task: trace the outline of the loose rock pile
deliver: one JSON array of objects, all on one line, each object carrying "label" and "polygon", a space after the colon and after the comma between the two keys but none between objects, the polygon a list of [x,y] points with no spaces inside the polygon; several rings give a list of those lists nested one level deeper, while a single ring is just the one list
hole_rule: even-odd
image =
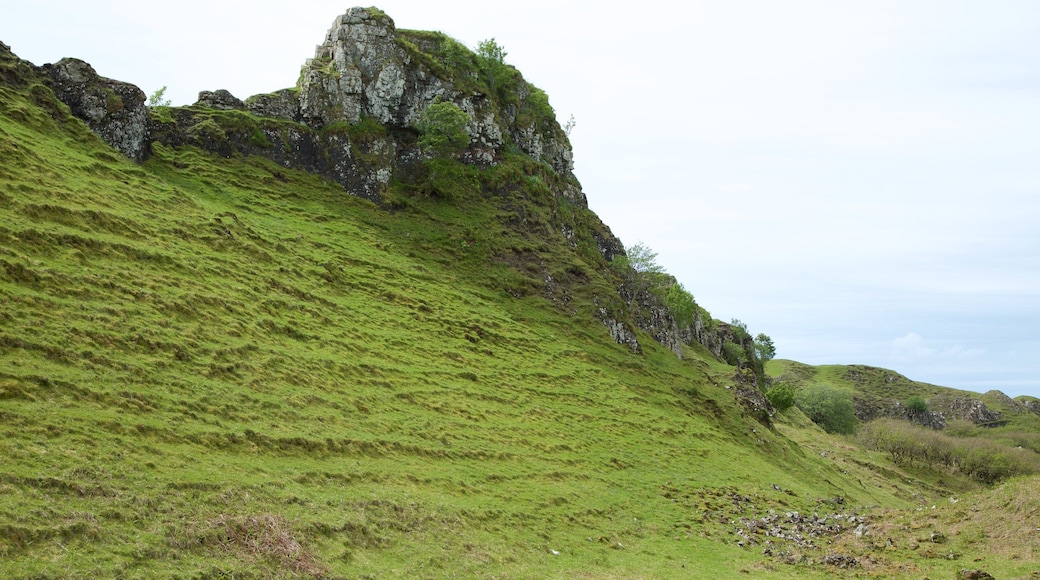
[{"label": "loose rock pile", "polygon": [[737,544],[741,546],[753,546],[764,542],[773,543],[768,539],[782,540],[800,548],[817,548],[815,540],[824,537],[832,537],[852,529],[857,535],[865,535],[869,533],[866,518],[853,514],[838,513],[826,515],[804,515],[794,511],[780,514],[771,509],[769,514],[760,518],[740,518],[735,534],[741,538]]}]

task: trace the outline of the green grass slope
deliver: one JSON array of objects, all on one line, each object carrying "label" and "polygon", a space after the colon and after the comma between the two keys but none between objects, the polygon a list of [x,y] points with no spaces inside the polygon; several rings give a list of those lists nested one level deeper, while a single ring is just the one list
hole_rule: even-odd
[{"label": "green grass slope", "polygon": [[[610,288],[581,247],[547,244],[506,228],[508,201],[474,194],[463,205],[419,196],[400,201],[392,212],[345,194],[340,187],[256,158],[220,159],[197,150],[159,148],[143,167],[125,160],[100,142],[17,63],[5,61],[0,96],[0,547],[0,576],[7,578],[142,577],[656,577],[829,576],[839,568],[801,558],[784,565],[738,536],[739,519],[783,510],[839,512],[870,506],[904,507],[921,501],[922,483],[893,477],[883,458],[858,451],[806,424],[769,430],[744,413],[726,387],[733,370],[693,350],[682,361],[644,335],[641,355],[613,343],[587,298]],[[504,243],[544,261],[557,279],[578,278],[569,300],[553,302],[535,291],[521,264],[498,259]]]}]

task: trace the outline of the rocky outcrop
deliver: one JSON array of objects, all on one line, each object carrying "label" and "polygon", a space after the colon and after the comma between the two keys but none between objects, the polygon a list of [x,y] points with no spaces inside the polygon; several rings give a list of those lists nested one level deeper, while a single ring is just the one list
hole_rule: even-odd
[{"label": "rocky outcrop", "polygon": [[147,130],[148,111],[143,91],[131,84],[102,77],[87,63],[79,59],[65,58],[54,64],[45,64],[42,68],[56,97],[70,107],[72,114],[84,120],[94,133],[111,146],[135,161],[143,161],[149,156],[150,146]]},{"label": "rocky outcrop", "polygon": [[854,397],[854,411],[857,418],[862,422],[868,422],[877,418],[884,417],[896,418],[916,423],[933,429],[940,430],[947,427],[946,417],[943,413],[931,410],[915,411],[909,408],[903,402],[892,400],[884,401],[859,397]]},{"label": "rocky outcrop", "polygon": [[[894,400],[869,399],[859,397],[855,398],[855,412],[858,419],[865,422],[881,417],[892,417],[914,422],[935,429],[944,429],[950,420],[965,420],[978,425],[999,425],[1004,418],[1001,414],[992,410],[981,400],[968,396],[937,395],[928,399],[929,411],[914,411],[901,402]],[[991,392],[985,396],[992,396]]]},{"label": "rocky outcrop", "polygon": [[246,106],[244,102],[235,97],[227,90],[222,89],[215,91],[204,91],[200,92],[195,106],[221,110],[245,110]]},{"label": "rocky outcrop", "polygon": [[947,400],[941,407],[941,412],[948,418],[955,418],[967,420],[976,424],[988,424],[998,421],[1002,418],[1000,414],[992,411],[980,400],[968,397],[958,397]]},{"label": "rocky outcrop", "polygon": [[611,337],[617,344],[628,346],[634,353],[642,352],[636,334],[625,323],[609,317],[608,312],[604,309],[600,311],[603,318],[603,322],[607,327]]},{"label": "rocky outcrop", "polygon": [[269,94],[256,95],[246,99],[245,104],[250,113],[258,117],[265,117],[293,121],[301,121],[302,116],[298,91],[293,89],[285,89]]},{"label": "rocky outcrop", "polygon": [[[441,34],[398,31],[390,17],[375,8],[352,8],[335,19],[324,40],[304,66],[298,87],[248,98],[243,102],[224,90],[202,92],[188,113],[174,109],[170,117],[153,120],[153,138],[166,145],[195,145],[225,156],[238,153],[265,156],[283,165],[316,173],[338,182],[350,193],[378,202],[393,176],[414,172],[424,158],[416,146],[416,124],[432,102],[451,101],[467,114],[470,143],[459,159],[484,166],[497,163],[507,142],[552,167],[557,174],[568,177],[555,186],[553,194],[580,208],[587,208],[587,201],[571,172],[573,164],[570,144],[555,118],[541,119],[523,114],[538,91],[519,77],[507,107],[498,101],[499,97],[474,80],[475,71],[454,71],[443,62],[444,47],[456,42]],[[604,227],[605,235],[594,236],[596,245],[607,260],[621,252],[621,244]],[[247,111],[255,118],[216,116],[213,111]]]},{"label": "rocky outcrop", "polygon": [[[289,112],[284,101],[280,102],[275,97],[258,105],[256,101],[244,102],[239,110],[235,105],[242,102],[232,96],[203,93],[195,106],[168,109],[162,116],[152,115],[148,129],[154,140],[167,146],[195,146],[224,157],[236,155],[255,155],[265,157],[283,166],[323,176],[339,184],[350,194],[381,203],[381,194],[397,170],[409,168],[421,163],[418,151],[404,149],[400,136],[379,125],[356,127],[341,125],[316,129],[284,118],[258,117],[247,109],[267,106]],[[414,141],[414,136],[405,135],[404,139]],[[219,101],[220,107],[208,106]]]},{"label": "rocky outcrop", "polygon": [[1026,410],[1035,414],[1040,415],[1040,400],[1032,399],[1026,399],[1019,402]]}]

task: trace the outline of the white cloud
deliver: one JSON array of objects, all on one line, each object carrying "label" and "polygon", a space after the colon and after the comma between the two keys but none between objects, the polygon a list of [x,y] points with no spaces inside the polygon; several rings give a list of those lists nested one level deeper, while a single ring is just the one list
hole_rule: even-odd
[{"label": "white cloud", "polygon": [[934,363],[941,361],[947,361],[967,359],[978,357],[986,353],[985,349],[975,348],[968,348],[958,344],[951,345],[944,348],[938,348],[923,337],[914,332],[910,332],[904,336],[892,340],[890,359],[895,362],[903,364]]},{"label": "white cloud", "polygon": [[891,358],[896,361],[903,363],[915,362],[932,357],[936,351],[930,347],[926,346],[924,338],[913,332],[911,332],[904,336],[893,340],[892,345]]}]

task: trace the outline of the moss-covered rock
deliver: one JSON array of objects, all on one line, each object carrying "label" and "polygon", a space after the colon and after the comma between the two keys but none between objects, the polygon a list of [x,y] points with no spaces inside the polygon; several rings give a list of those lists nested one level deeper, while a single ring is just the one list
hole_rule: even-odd
[{"label": "moss-covered rock", "polygon": [[73,114],[85,121],[91,129],[107,143],[130,158],[140,162],[146,159],[150,151],[147,129],[147,111],[145,94],[135,85],[102,77],[87,63],[79,59],[65,58],[54,64],[44,65],[43,70],[55,95],[71,109]]}]

